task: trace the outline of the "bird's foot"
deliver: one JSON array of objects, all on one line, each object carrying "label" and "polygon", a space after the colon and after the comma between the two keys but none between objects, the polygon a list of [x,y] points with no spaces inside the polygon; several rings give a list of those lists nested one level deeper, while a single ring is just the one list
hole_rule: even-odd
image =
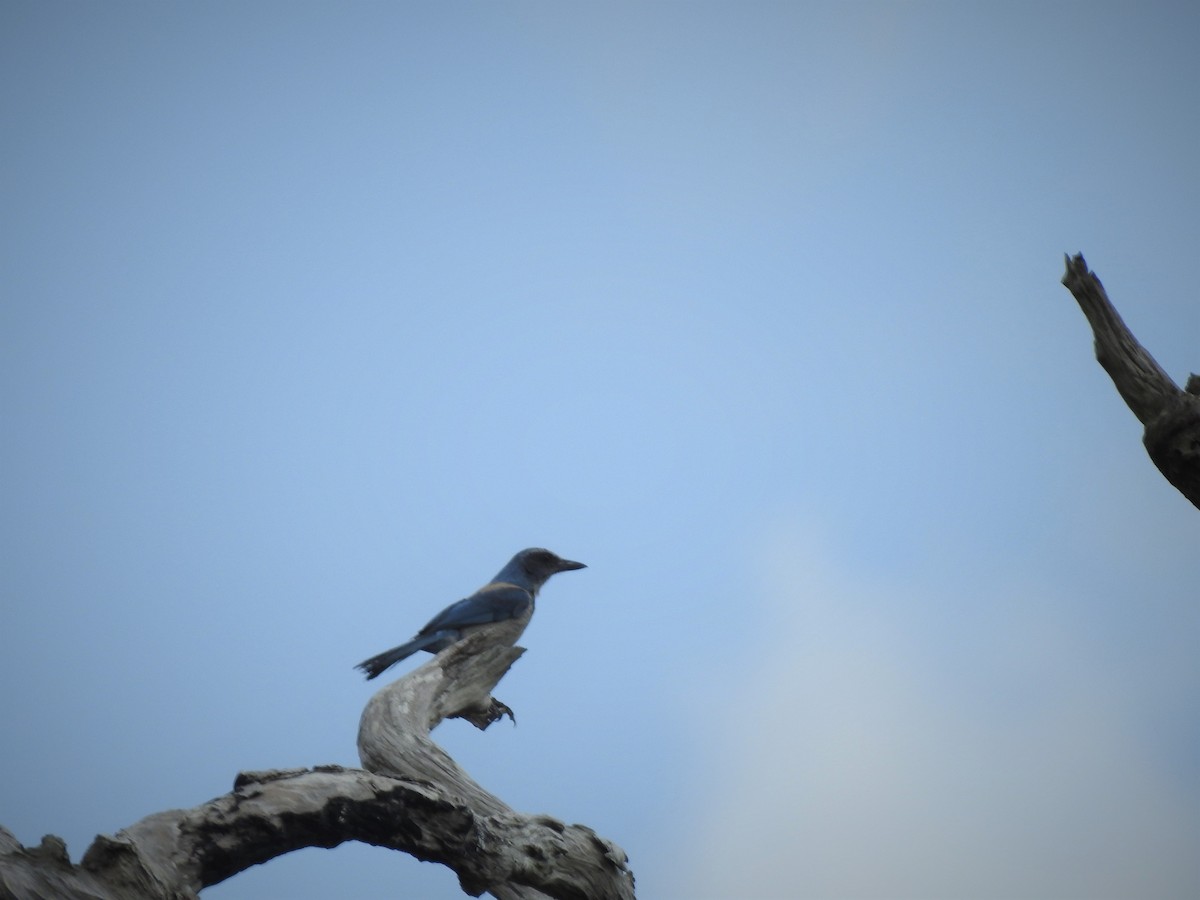
[{"label": "bird's foot", "polygon": [[515,715],[510,707],[494,698],[489,698],[489,705],[464,709],[452,716],[464,719],[483,731],[492,724],[506,716],[510,718],[515,726],[516,722]]}]

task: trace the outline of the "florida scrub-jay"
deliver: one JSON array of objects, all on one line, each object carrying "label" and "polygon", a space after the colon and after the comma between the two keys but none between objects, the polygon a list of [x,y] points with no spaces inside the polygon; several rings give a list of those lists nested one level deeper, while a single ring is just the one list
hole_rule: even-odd
[{"label": "florida scrub-jay", "polygon": [[419,650],[436,653],[489,624],[515,619],[523,619],[522,630],[532,616],[536,596],[543,584],[553,575],[560,572],[585,568],[585,564],[564,559],[545,549],[531,548],[518,552],[491,581],[473,594],[447,607],[422,628],[412,640],[357,664],[369,680],[375,678],[393,665]]}]

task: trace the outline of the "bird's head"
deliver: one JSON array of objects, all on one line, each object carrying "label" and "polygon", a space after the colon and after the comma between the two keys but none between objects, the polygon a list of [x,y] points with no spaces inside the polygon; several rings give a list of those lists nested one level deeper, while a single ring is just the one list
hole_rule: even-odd
[{"label": "bird's head", "polygon": [[540,548],[529,548],[518,553],[495,579],[526,585],[530,590],[535,592],[553,575],[561,572],[586,568],[586,564],[562,558],[548,550]]}]

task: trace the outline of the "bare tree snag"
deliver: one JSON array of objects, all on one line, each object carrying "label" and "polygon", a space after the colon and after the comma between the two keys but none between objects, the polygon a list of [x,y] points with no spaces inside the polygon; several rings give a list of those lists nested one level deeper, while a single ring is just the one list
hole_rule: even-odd
[{"label": "bare tree snag", "polygon": [[433,660],[377,692],[368,703],[361,718],[358,745],[363,767],[370,772],[430,784],[448,801],[469,809],[482,840],[494,853],[492,863],[468,877],[453,863],[466,892],[476,895],[485,889],[501,900],[549,896],[559,898],[633,898],[633,880],[624,851],[583,825],[567,825],[550,817],[520,815],[475,783],[429,736],[429,731],[446,718],[463,717],[482,730],[511,711],[489,693],[524,650],[511,645],[524,629],[524,622],[512,620],[483,629],[437,655]]},{"label": "bare tree snag", "polygon": [[1165,478],[1196,506],[1200,509],[1200,376],[1192,374],[1182,391],[1135,338],[1114,308],[1097,276],[1089,270],[1082,255],[1067,258],[1063,283],[1076,299],[1094,331],[1096,358],[1110,376],[1123,399],[1144,426],[1143,442],[1150,457]]},{"label": "bare tree snag", "polygon": [[490,691],[524,650],[511,646],[518,635],[502,623],[447,648],[426,664],[376,693],[364,710],[359,737],[360,754],[367,771],[336,766],[239,774],[232,791],[194,808],[156,813],[112,836],[99,835],[77,865],[71,863],[61,838],[46,836],[38,847],[24,848],[11,833],[0,827],[0,900],[197,900],[200,891],[254,865],[304,847],[333,847],[351,839],[406,852],[419,859],[445,864],[455,871],[465,892],[475,897],[487,891],[500,900],[547,897],[569,900],[633,900],[633,878],[622,850],[584,826],[516,813],[471,780],[427,735],[430,729],[447,717],[464,717],[481,729],[511,711],[490,696]]}]

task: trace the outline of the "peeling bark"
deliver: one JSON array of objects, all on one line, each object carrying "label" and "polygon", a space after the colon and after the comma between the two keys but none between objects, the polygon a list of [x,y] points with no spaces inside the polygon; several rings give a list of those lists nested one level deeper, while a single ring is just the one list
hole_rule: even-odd
[{"label": "peeling bark", "polygon": [[1200,376],[1192,374],[1182,391],[1136,339],[1120,317],[1097,276],[1088,268],[1082,254],[1067,258],[1063,283],[1075,298],[1092,327],[1097,360],[1109,375],[1121,396],[1144,427],[1143,443],[1151,459],[1166,479],[1194,505],[1200,508]]}]

